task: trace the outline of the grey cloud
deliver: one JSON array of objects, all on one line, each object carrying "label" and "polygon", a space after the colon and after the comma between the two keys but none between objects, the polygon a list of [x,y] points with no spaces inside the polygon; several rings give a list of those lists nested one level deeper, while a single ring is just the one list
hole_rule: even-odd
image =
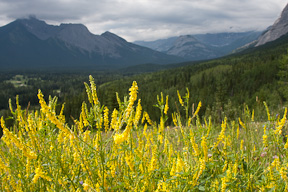
[{"label": "grey cloud", "polygon": [[98,34],[108,30],[117,34],[131,41],[138,40],[148,40],[184,34],[189,34],[235,30],[244,31],[244,30],[263,29],[272,24],[274,20],[278,17],[286,4],[286,0],[235,0],[231,1],[225,0],[178,0],[174,1],[168,0],[83,0],[24,0],[0,0],[0,24],[10,22],[14,19],[32,14],[36,15],[37,17],[53,24],[60,24],[61,22],[78,23],[82,23],[88,27],[91,32]]}]

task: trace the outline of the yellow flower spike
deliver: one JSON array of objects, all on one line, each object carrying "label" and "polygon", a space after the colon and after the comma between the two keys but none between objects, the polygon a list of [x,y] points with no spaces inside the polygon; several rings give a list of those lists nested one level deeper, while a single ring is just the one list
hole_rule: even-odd
[{"label": "yellow flower spike", "polygon": [[200,158],[199,159],[199,163],[200,165],[198,173],[196,173],[193,177],[193,186],[195,186],[196,185],[199,178],[202,174],[206,167],[205,160]]},{"label": "yellow flower spike", "polygon": [[238,119],[241,126],[246,130],[247,129],[245,124],[241,121],[240,116]]},{"label": "yellow flower spike", "polygon": [[176,169],[176,173],[182,172],[184,170],[185,172],[185,166],[184,162],[180,156],[179,153],[177,157]]},{"label": "yellow flower spike", "polygon": [[32,182],[35,183],[37,182],[40,177],[43,179],[48,180],[46,181],[51,181],[52,179],[48,176],[47,176],[45,172],[44,173],[40,166],[37,168],[36,167],[34,178],[33,176]]},{"label": "yellow flower spike", "polygon": [[177,90],[178,100],[179,98],[179,102],[183,107],[184,105],[184,103],[179,92],[179,90]]},{"label": "yellow flower spike", "polygon": [[106,133],[109,129],[109,116],[108,118],[109,114],[109,110],[105,105],[104,110],[104,128]]},{"label": "yellow flower spike", "polygon": [[283,117],[279,123],[278,124],[278,125],[274,131],[274,134],[277,135],[281,135],[283,126],[285,125],[287,112],[287,108],[285,108],[285,111]]},{"label": "yellow flower spike", "polygon": [[49,108],[46,103],[43,97],[44,97],[41,91],[39,90],[38,94],[39,102],[41,106],[41,110],[42,110],[45,115],[46,113],[47,118],[53,123],[58,127],[56,128],[58,128],[67,134],[67,135],[72,134],[71,130],[63,125],[63,123],[58,119],[56,117],[52,112],[50,112]]},{"label": "yellow flower spike", "polygon": [[113,130],[118,131],[118,123],[117,125],[118,112],[115,108],[112,113],[111,118],[110,129],[115,129]]},{"label": "yellow flower spike", "polygon": [[281,167],[280,172],[281,178],[286,182],[288,182],[287,171],[287,167]]},{"label": "yellow flower spike", "polygon": [[168,103],[168,98],[169,96],[167,94],[166,99],[166,103],[164,109],[164,114],[168,115],[167,114],[169,108]]},{"label": "yellow flower spike", "polygon": [[205,162],[209,161],[208,160],[208,149],[207,145],[206,138],[204,135],[201,139],[201,145],[203,152],[203,154]]},{"label": "yellow flower spike", "polygon": [[202,105],[201,100],[198,104],[197,108],[194,114],[193,115],[194,118],[199,112]]},{"label": "yellow flower spike", "polygon": [[127,141],[128,135],[128,131],[125,130],[122,134],[119,134],[117,133],[113,136],[115,144],[118,145],[125,141],[126,139]]},{"label": "yellow flower spike", "polygon": [[80,118],[81,116],[82,118],[82,119],[84,126],[88,126],[89,124],[88,119],[87,121],[87,117],[88,111],[87,106],[85,102],[82,103]]},{"label": "yellow flower spike", "polygon": [[219,135],[218,136],[217,141],[214,145],[214,148],[218,146],[222,140],[223,141],[225,138],[225,132],[227,125],[227,119],[225,116],[224,120],[221,125],[221,131]]},{"label": "yellow flower spike", "polygon": [[253,108],[252,114],[251,121],[254,122],[254,110]]},{"label": "yellow flower spike", "polygon": [[190,141],[192,145],[192,147],[194,151],[194,156],[197,156],[195,157],[199,156],[199,150],[198,146],[195,141],[194,135],[192,130],[190,128],[190,138],[191,136]]},{"label": "yellow flower spike", "polygon": [[263,146],[266,147],[268,146],[268,139],[267,141],[268,137],[266,134],[266,124],[263,129],[264,132],[262,137],[263,139]]},{"label": "yellow flower spike", "polygon": [[138,102],[135,115],[134,121],[134,125],[137,127],[138,124],[141,117],[142,112],[141,99],[139,99]]},{"label": "yellow flower spike", "polygon": [[145,110],[143,113],[142,124],[144,123],[145,119],[146,119],[149,124],[152,125],[153,125],[153,123],[148,114]]},{"label": "yellow flower spike", "polygon": [[242,138],[240,145],[240,150],[242,153],[243,155],[244,151],[244,140]]},{"label": "yellow flower spike", "polygon": [[89,184],[89,180],[87,178],[83,184],[83,189],[86,191],[88,191],[90,187]]},{"label": "yellow flower spike", "polygon": [[99,102],[97,94],[95,82],[93,77],[91,75],[89,76],[89,80],[91,87],[91,93],[93,94],[91,94],[93,101],[93,102],[96,106]]},{"label": "yellow flower spike", "polygon": [[237,134],[236,132],[237,136],[237,141],[239,138],[240,128],[238,124],[237,129]]},{"label": "yellow flower spike", "polygon": [[134,171],[134,161],[133,163],[134,159],[133,156],[130,152],[129,154],[126,154],[125,159],[126,162],[128,166],[131,171]]},{"label": "yellow flower spike", "polygon": [[172,115],[173,122],[175,126],[178,126],[177,121],[176,114],[174,112]]},{"label": "yellow flower spike", "polygon": [[267,114],[268,121],[270,121],[270,114],[269,109],[266,102],[264,100],[263,103],[265,107]]},{"label": "yellow flower spike", "polygon": [[137,99],[138,88],[137,83],[136,81],[133,81],[131,88],[128,90],[130,91],[129,94],[129,102],[127,107],[125,111],[125,118],[128,119],[132,110],[134,103]]},{"label": "yellow flower spike", "polygon": [[171,166],[170,174],[171,178],[173,176],[175,176],[176,170],[176,163],[175,159],[173,159],[172,168]]},{"label": "yellow flower spike", "polygon": [[225,192],[226,191],[228,179],[226,177],[222,177],[224,178],[221,178],[222,183],[221,186],[221,192]]}]

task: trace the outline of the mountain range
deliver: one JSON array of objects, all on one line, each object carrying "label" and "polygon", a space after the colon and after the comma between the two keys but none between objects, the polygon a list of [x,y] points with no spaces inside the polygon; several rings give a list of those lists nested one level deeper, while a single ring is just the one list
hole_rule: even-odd
[{"label": "mountain range", "polygon": [[26,19],[18,19],[0,28],[0,67],[3,69],[34,69],[38,67],[46,69],[61,68],[65,69],[68,67],[78,69],[100,69],[117,68],[146,63],[166,64],[184,61],[182,58],[165,54],[157,51],[128,42],[122,38],[110,32],[106,32],[100,35],[93,35],[83,24],[62,24],[59,26],[49,25],[42,21],[33,17]]},{"label": "mountain range", "polygon": [[60,24],[59,26],[51,25],[34,17],[30,17],[25,19],[18,19],[0,28],[0,69],[46,69],[75,69],[79,70],[102,69],[118,69],[133,66],[147,64],[167,64],[178,63],[186,61],[205,60],[220,57],[229,54],[236,50],[242,50],[248,47],[257,47],[278,39],[282,36],[288,33],[288,6],[286,6],[278,20],[264,32],[258,32],[252,31],[248,32],[234,33],[201,34],[193,35],[185,35],[147,42],[143,41],[137,41],[133,43],[128,42],[124,39],[108,31],[100,35],[92,34],[83,24]]}]

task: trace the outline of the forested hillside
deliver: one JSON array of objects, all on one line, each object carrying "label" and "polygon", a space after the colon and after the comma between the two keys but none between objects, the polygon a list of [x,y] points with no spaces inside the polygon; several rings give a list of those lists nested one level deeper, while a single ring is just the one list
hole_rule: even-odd
[{"label": "forested hillside", "polygon": [[[222,58],[179,68],[162,71],[154,73],[138,75],[107,83],[99,87],[100,100],[104,102],[110,109],[117,108],[117,104],[115,92],[119,92],[120,97],[127,94],[126,90],[131,84],[133,80],[137,81],[139,88],[139,95],[144,109],[153,117],[157,120],[159,115],[155,109],[151,104],[156,104],[156,96],[163,92],[164,95],[169,95],[169,103],[172,108],[171,111],[178,111],[180,106],[178,102],[177,90],[179,90],[180,95],[184,96],[187,92],[186,87],[190,92],[190,100],[189,106],[191,111],[194,103],[196,104],[201,100],[203,105],[199,114],[211,115],[215,121],[220,122],[226,115],[230,118],[235,118],[239,117],[247,106],[261,112],[263,108],[263,101],[267,102],[271,109],[281,107],[287,102],[287,69],[288,65],[287,46],[287,35],[278,40],[260,47],[247,50],[243,52]],[[264,113],[258,113],[259,119],[263,118]]]}]

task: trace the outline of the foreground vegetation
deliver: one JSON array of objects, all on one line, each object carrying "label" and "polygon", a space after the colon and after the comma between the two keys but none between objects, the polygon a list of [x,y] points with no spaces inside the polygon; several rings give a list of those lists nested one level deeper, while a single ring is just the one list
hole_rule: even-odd
[{"label": "foreground vegetation", "polygon": [[[142,109],[141,100],[137,98],[138,87],[135,81],[129,90],[129,96],[121,100],[117,95],[118,108],[109,111],[107,107],[99,103],[94,80],[90,75],[90,86],[85,84],[89,102],[83,102],[79,118],[74,120],[74,125],[70,126],[66,123],[63,113],[64,105],[59,113],[55,111],[57,104],[57,98],[51,98],[46,102],[40,90],[38,94],[40,110],[30,111],[22,109],[17,100],[15,110],[10,106],[14,121],[14,126],[6,127],[4,117],[0,118],[4,134],[0,142],[0,191],[7,191],[223,191],[288,191],[287,163],[288,147],[286,128],[287,108],[274,115],[270,114],[267,104],[263,103],[266,113],[265,121],[255,122],[255,112],[246,106],[242,117],[235,121],[224,118],[221,125],[211,123],[211,118],[199,117],[201,110],[202,103],[198,102],[197,107],[191,109],[189,100],[191,96],[188,90],[184,96],[177,92],[178,110],[173,112],[168,104],[171,98],[161,93],[157,98],[157,103],[155,107],[159,108],[160,117],[158,121],[152,121],[147,112]],[[175,127],[166,127],[168,118],[173,120]]]}]

